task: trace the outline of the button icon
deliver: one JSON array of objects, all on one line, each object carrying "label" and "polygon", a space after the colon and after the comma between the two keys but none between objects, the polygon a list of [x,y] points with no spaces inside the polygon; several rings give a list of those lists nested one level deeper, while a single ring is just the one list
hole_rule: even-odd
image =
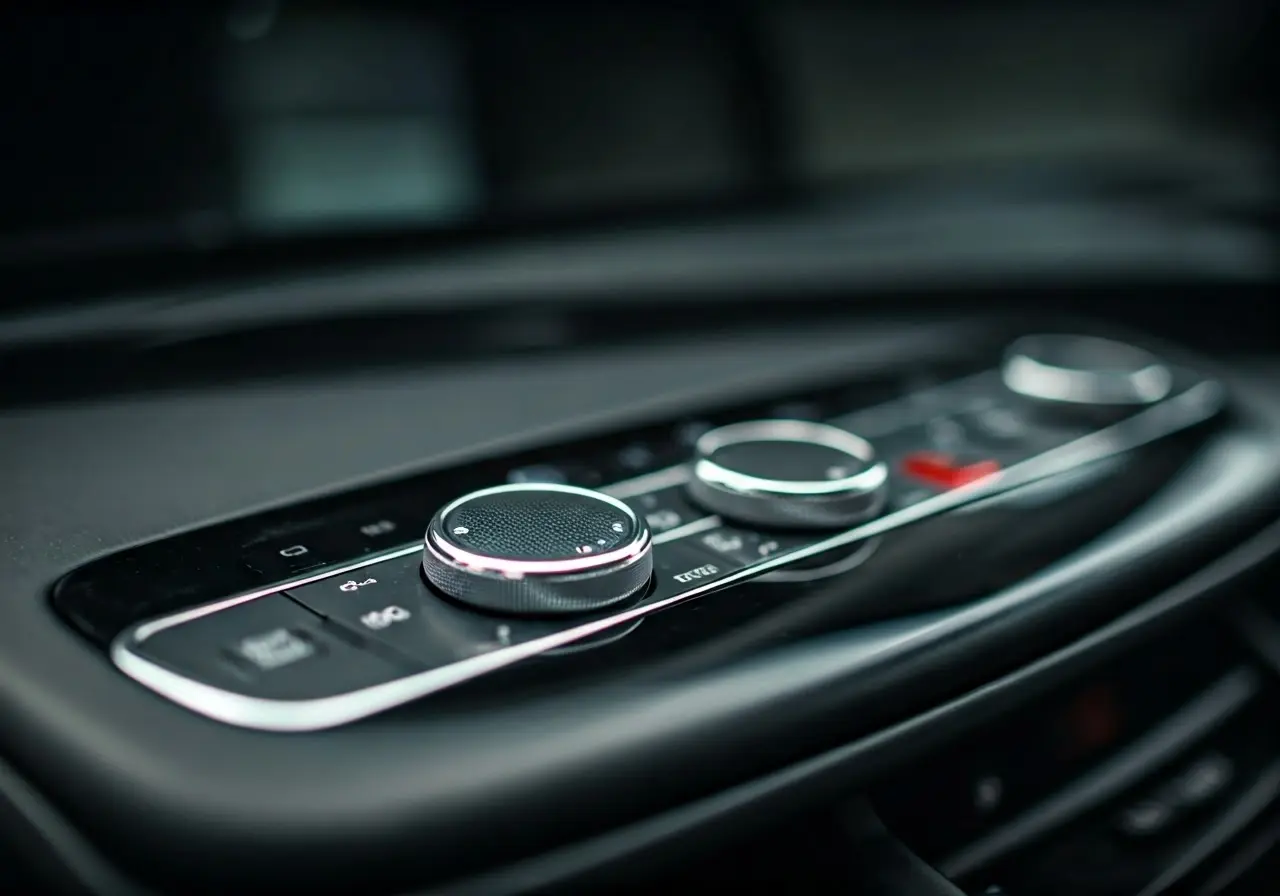
[{"label": "button icon", "polygon": [[1221,793],[1233,776],[1234,769],[1230,760],[1219,754],[1213,754],[1197,761],[1178,778],[1173,789],[1179,801],[1186,806],[1198,805],[1207,801]]},{"label": "button icon", "polygon": [[648,447],[642,444],[633,444],[623,449],[618,456],[618,461],[621,466],[630,471],[637,471],[647,469],[655,463],[655,456],[653,451]]},{"label": "button icon", "polygon": [[929,421],[926,425],[929,440],[934,447],[943,451],[954,451],[963,448],[966,442],[966,434],[962,425],[953,419],[942,417],[938,417]]},{"label": "button icon", "polygon": [[761,558],[766,558],[776,553],[780,550],[781,546],[779,542],[775,540],[766,540],[757,545],[756,550],[757,555]]},{"label": "button icon", "polygon": [[397,524],[389,520],[381,520],[364,525],[359,528],[360,533],[365,536],[371,538],[393,533],[397,528]]},{"label": "button icon", "polygon": [[997,406],[988,408],[977,413],[976,420],[979,426],[984,433],[994,438],[1001,439],[1016,439],[1026,435],[1028,428],[1026,422],[1010,409]]},{"label": "button icon", "polygon": [[235,653],[263,671],[269,671],[287,666],[312,656],[316,653],[316,646],[311,642],[285,628],[279,628],[242,639],[236,646]]},{"label": "button icon", "polygon": [[372,611],[361,616],[359,621],[367,628],[374,631],[381,631],[397,623],[406,621],[412,617],[411,612],[397,605],[391,605],[383,609]]},{"label": "button icon", "polygon": [[987,814],[997,809],[1003,800],[1004,786],[1002,779],[994,775],[987,775],[974,782],[973,799],[974,808],[981,814]]},{"label": "button icon", "polygon": [[667,509],[660,509],[646,515],[646,520],[652,532],[657,533],[668,531],[677,527],[682,523],[682,516],[675,511]]},{"label": "button icon", "polygon": [[308,548],[303,545],[294,545],[282,549],[278,552],[281,557],[291,558],[300,556],[308,553]]},{"label": "button icon", "polygon": [[713,576],[721,572],[718,566],[708,564],[679,573],[672,576],[675,581],[684,584]]},{"label": "button icon", "polygon": [[1139,837],[1153,836],[1163,830],[1173,818],[1173,809],[1167,803],[1149,798],[1136,803],[1122,811],[1119,822],[1121,830],[1130,836]]},{"label": "button icon", "polygon": [[713,532],[704,536],[701,540],[706,546],[720,553],[732,553],[742,550],[744,546],[744,539],[739,535],[723,532]]},{"label": "button icon", "polygon": [[370,585],[376,584],[377,580],[373,578],[369,578],[362,582],[358,582],[351,580],[339,585],[339,590],[346,592],[356,592],[359,588]]}]

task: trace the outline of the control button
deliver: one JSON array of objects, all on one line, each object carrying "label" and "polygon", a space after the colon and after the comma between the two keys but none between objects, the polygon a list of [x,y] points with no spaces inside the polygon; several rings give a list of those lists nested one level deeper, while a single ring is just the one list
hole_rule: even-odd
[{"label": "control button", "polygon": [[349,518],[346,523],[353,543],[361,554],[371,553],[414,542],[422,533],[422,519],[409,519],[407,514],[388,509],[369,511]]},{"label": "control button", "polygon": [[793,534],[764,534],[739,530],[726,527],[718,528],[687,536],[688,543],[695,543],[718,557],[730,558],[738,564],[751,565],[794,550],[812,541]]},{"label": "control button", "polygon": [[749,543],[748,539],[744,534],[727,529],[717,529],[693,537],[703,545],[717,554],[734,557],[742,562],[748,562]]},{"label": "control button", "polygon": [[304,633],[282,628],[277,628],[246,637],[235,643],[230,649],[233,655],[240,657],[258,669],[267,671],[283,667],[315,655],[318,649],[314,642]]},{"label": "control button", "polygon": [[287,595],[314,612],[361,633],[365,637],[385,644],[428,665],[439,665],[458,658],[456,647],[434,630],[428,610],[424,605],[427,601],[439,603],[440,599],[430,592],[421,580],[420,561],[417,554],[385,561],[288,590]]},{"label": "control button", "polygon": [[[587,620],[497,618],[442,599],[423,582],[420,557],[410,556],[386,560],[354,571],[289,590],[288,595],[311,610],[423,663],[429,668],[544,637]],[[610,630],[610,640],[618,634]]]},{"label": "control button", "polygon": [[970,418],[972,424],[981,435],[999,442],[1010,442],[1019,440],[1027,436],[1030,428],[1028,422],[1014,409],[998,405],[991,406],[972,411]]},{"label": "control button", "polygon": [[900,468],[905,475],[917,481],[923,482],[944,489],[954,489],[976,482],[999,473],[1001,466],[996,460],[983,460],[965,464],[958,463],[952,456],[936,452],[912,452],[901,461]]},{"label": "control button", "polygon": [[1004,781],[999,775],[991,774],[982,776],[974,782],[972,801],[975,812],[980,815],[986,815],[996,811],[1003,804],[1004,796]]},{"label": "control button", "polygon": [[1090,336],[1055,334],[1040,334],[1019,338],[1008,348],[1002,370],[1003,381],[1010,390],[1026,398],[1057,405],[1109,408],[1132,408],[1151,404],[1164,398],[1172,391],[1173,377],[1170,369],[1151,353],[1127,343]]},{"label": "control button", "polygon": [[628,474],[634,474],[649,471],[655,469],[658,463],[658,455],[651,447],[643,443],[632,443],[619,451],[616,457],[616,461],[619,467]]},{"label": "control button", "polygon": [[339,631],[282,595],[268,595],[160,630],[132,648],[138,654],[197,681],[245,695],[284,700],[315,699],[344,693],[400,678],[421,668],[415,663],[362,647],[362,641]]},{"label": "control button", "polygon": [[626,498],[625,502],[644,518],[653,535],[659,536],[695,521],[706,517],[707,513],[693,506],[686,498],[684,485],[678,485]]},{"label": "control button", "polygon": [[850,526],[876,515],[884,502],[888,472],[869,443],[855,435],[830,425],[792,420],[761,420],[729,425],[704,433],[695,446],[696,458],[689,486],[690,497],[703,506],[736,521],[759,526],[787,528],[838,528]]},{"label": "control button", "polygon": [[1119,829],[1126,835],[1137,838],[1143,838],[1155,836],[1170,826],[1175,814],[1174,808],[1167,802],[1156,799],[1145,799],[1131,805],[1122,811],[1118,820]]},{"label": "control button", "polygon": [[611,496],[578,487],[546,484],[500,486],[471,493],[442,508],[429,523],[422,564],[429,582],[447,595],[472,606],[499,612],[537,615],[590,612],[633,598],[649,584],[653,566],[652,539],[648,526],[630,506]]},{"label": "control button", "polygon": [[351,558],[351,549],[349,545],[344,549],[339,543],[340,539],[335,532],[313,529],[296,534],[260,541],[246,547],[242,556],[244,564],[270,581],[278,581],[306,571],[342,562]]},{"label": "control button", "polygon": [[946,416],[938,416],[932,418],[925,423],[925,431],[929,444],[939,451],[963,451],[968,445],[968,435],[963,424],[956,420]]},{"label": "control button", "polygon": [[694,535],[657,545],[654,554],[654,591],[650,599],[660,600],[717,582],[744,568],[747,564],[734,557],[717,554],[694,540]]},{"label": "control button", "polygon": [[1188,807],[1197,806],[1213,799],[1223,792],[1231,781],[1234,774],[1234,766],[1230,759],[1215,752],[1196,761],[1177,778],[1170,789],[1170,795],[1180,804]]}]

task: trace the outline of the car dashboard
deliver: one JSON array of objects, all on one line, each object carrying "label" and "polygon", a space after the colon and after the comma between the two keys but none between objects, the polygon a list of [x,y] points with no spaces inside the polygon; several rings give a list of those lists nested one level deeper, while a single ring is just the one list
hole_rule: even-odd
[{"label": "car dashboard", "polygon": [[[139,166],[133,127],[61,179],[54,163],[68,133],[22,132],[29,169],[1,208],[0,270],[15,300],[0,309],[0,571],[7,586],[0,647],[0,885],[22,892],[504,894],[757,888],[785,894],[1268,894],[1280,861],[1280,358],[1268,315],[1275,284],[1274,105],[1254,97],[1255,35],[1274,35],[1274,17],[1247,2],[1227,13],[1135,3],[1065,11],[1052,41],[1041,13],[996,4],[956,16],[920,2],[896,12],[852,4],[626,5],[611,14],[570,3],[423,7],[232,3],[214,12],[135,21],[104,44],[75,16],[23,23],[26,44],[101,51],[178,127],[148,134],[156,164]],[[1123,73],[1085,71],[1063,35],[1085,40]],[[76,69],[79,109],[63,128],[91,126],[93,79]],[[161,28],[186,54],[122,54]],[[119,124],[138,108],[115,98]]]}]

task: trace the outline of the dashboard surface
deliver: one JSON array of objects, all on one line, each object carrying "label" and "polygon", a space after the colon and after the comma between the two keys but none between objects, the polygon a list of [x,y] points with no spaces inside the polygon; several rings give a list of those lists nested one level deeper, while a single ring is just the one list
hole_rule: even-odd
[{"label": "dashboard surface", "polygon": [[[173,707],[111,670],[107,658],[70,633],[48,606],[48,588],[75,566],[122,548],[253,511],[463,459],[589,432],[686,406],[833,373],[855,377],[901,358],[942,357],[980,321],[875,322],[686,337],[656,346],[578,352],[526,365],[521,360],[258,383],[239,387],[7,409],[0,418],[3,465],[12,472],[0,521],[10,620],[0,633],[5,757],[83,836],[82,849],[107,853],[129,874],[162,885],[190,872],[181,863],[196,862],[211,889],[251,878],[263,886],[302,879],[339,890],[370,879],[369,867],[394,868],[378,886],[400,888],[459,878],[699,800],[811,756],[911,715],[1032,658],[1027,652],[1063,647],[1062,637],[1015,646],[1028,620],[995,614],[986,632],[996,656],[938,689],[938,674],[975,645],[962,638],[923,638],[930,651],[901,653],[899,664],[862,679],[856,671],[880,654],[892,655],[930,626],[928,615],[810,642],[767,663],[736,666],[728,678],[691,668],[675,690],[625,685],[591,693],[595,714],[556,698],[470,714],[449,703],[406,708],[344,729],[301,738],[232,730]],[[1199,458],[1202,510],[1247,509],[1243,538],[1265,522],[1275,475],[1266,441],[1280,428],[1280,411],[1270,401],[1276,372],[1264,366],[1233,386],[1248,397],[1249,415]],[[1102,570],[1151,537],[1142,520],[1164,519],[1167,536],[1194,547],[1196,519],[1179,514],[1177,496],[1169,496],[1117,531],[1119,542],[1088,562]],[[556,824],[511,831],[491,842],[481,832],[503,824],[501,806],[556,807]],[[572,796],[581,787],[616,787],[619,798],[607,806]],[[862,705],[861,717],[831,725],[813,724],[841,706]],[[199,844],[198,855],[155,858],[164,844]],[[806,735],[788,742],[763,734],[792,725]],[[725,727],[752,718],[769,721],[759,732]],[[121,803],[137,806],[126,829],[118,823]],[[423,841],[433,845],[406,863],[405,849]],[[1266,551],[1264,531],[1240,550]],[[1100,606],[1088,614],[1096,625],[1113,615]],[[935,682],[913,696],[906,680]],[[870,699],[887,687],[899,705]],[[792,707],[798,685],[807,696],[804,708]],[[1052,575],[1026,587],[1055,589]],[[696,781],[673,771],[697,765]]]}]

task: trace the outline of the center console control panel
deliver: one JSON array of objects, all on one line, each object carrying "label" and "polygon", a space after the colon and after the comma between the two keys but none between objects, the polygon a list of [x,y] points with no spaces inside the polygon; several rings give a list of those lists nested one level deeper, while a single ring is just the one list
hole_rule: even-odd
[{"label": "center console control panel", "polygon": [[71,624],[106,647],[119,670],[184,707],[231,724],[276,731],[316,730],[347,723],[536,657],[552,657],[610,644],[659,612],[736,585],[775,589],[783,601],[789,585],[855,575],[876,540],[970,505],[1142,449],[1211,419],[1224,404],[1223,389],[1187,363],[1124,341],[1070,333],[1023,335],[949,363],[851,382],[830,382],[610,434],[432,472],[184,534],[105,557],[70,574],[55,589],[54,605]]}]

